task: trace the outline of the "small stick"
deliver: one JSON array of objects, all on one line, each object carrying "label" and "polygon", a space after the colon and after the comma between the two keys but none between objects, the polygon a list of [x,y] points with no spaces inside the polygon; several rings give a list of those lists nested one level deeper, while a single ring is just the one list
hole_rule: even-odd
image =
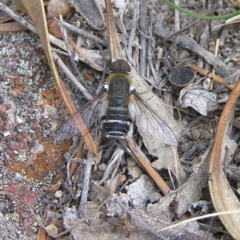
[{"label": "small stick", "polygon": [[144,168],[152,178],[159,188],[160,188],[164,195],[167,195],[171,189],[168,186],[161,177],[150,165],[144,158],[140,153],[137,147],[133,145],[133,140],[129,138],[126,139],[127,145],[128,147]]},{"label": "small stick", "polygon": [[[143,77],[145,77],[146,73],[146,39],[144,35],[142,33],[140,36],[140,44],[142,48],[141,50],[140,48],[140,75]],[[145,34],[146,34],[146,24],[147,6],[147,1],[143,0],[141,0],[140,3],[140,26],[139,26],[141,31]]]},{"label": "small stick", "polygon": [[60,24],[61,24],[67,28],[68,29],[78,34],[95,41],[96,42],[104,46],[104,47],[108,47],[109,46],[108,42],[97,37],[91,34],[90,33],[76,27],[62,20],[58,20]]},{"label": "small stick", "polygon": [[131,59],[133,59],[132,52],[133,43],[136,31],[137,20],[138,4],[137,0],[134,0],[134,6],[133,15],[133,19],[131,31],[129,36],[128,49],[129,57],[130,55]]},{"label": "small stick", "polygon": [[53,55],[54,59],[58,65],[59,66],[60,66],[63,71],[68,77],[68,78],[72,80],[72,81],[75,85],[82,93],[87,100],[91,100],[93,98],[92,96],[87,90],[76,78],[69,70],[62,60],[57,54],[53,52]]},{"label": "small stick", "polygon": [[[194,65],[191,65],[190,68],[196,72],[197,72],[203,76],[209,76],[207,77],[211,78],[218,83],[223,84],[227,83],[226,82],[225,79],[218,76],[212,73],[210,73],[206,70]],[[235,85],[233,84],[229,84],[225,86],[227,87],[227,88],[231,90],[233,89]]]},{"label": "small stick", "polygon": [[196,53],[200,56],[204,58],[209,64],[213,65],[217,72],[221,74],[222,76],[227,77],[229,74],[229,68],[218,58],[213,54],[200,46],[196,41],[185,35],[181,35],[176,38],[176,43],[184,48],[191,50],[191,51]]},{"label": "small stick", "polygon": [[86,164],[84,174],[84,178],[82,184],[82,192],[81,196],[80,205],[87,202],[87,199],[89,187],[90,178],[92,165],[96,164],[94,163],[96,162],[92,161],[91,157],[88,153],[88,158]]},{"label": "small stick", "polygon": [[[178,11],[175,7],[175,18],[174,16],[175,24],[175,31],[178,32],[180,28],[180,21],[179,16],[180,14],[179,9]],[[179,5],[179,0],[176,0],[174,1],[176,5]]]},{"label": "small stick", "polygon": [[[74,68],[76,73],[77,73],[78,79],[85,88],[86,88],[88,92],[91,92],[84,80],[82,75],[78,69],[78,68],[75,61],[74,60],[72,56],[72,54],[70,50],[69,39],[68,35],[67,34],[66,28],[60,24],[60,28],[67,50],[71,63]],[[62,17],[60,14],[60,18],[62,21]]]}]

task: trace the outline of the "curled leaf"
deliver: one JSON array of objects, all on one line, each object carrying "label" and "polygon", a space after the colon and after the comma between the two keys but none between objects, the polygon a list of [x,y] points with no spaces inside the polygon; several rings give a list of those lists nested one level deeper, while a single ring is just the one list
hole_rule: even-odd
[{"label": "curled leaf", "polygon": [[198,84],[192,84],[184,88],[180,93],[180,95],[178,101],[178,105],[183,108],[190,107],[194,108],[197,111],[202,115],[207,116],[208,111],[213,111],[217,109],[218,107],[217,99],[217,95],[214,93],[204,90],[203,87]]}]

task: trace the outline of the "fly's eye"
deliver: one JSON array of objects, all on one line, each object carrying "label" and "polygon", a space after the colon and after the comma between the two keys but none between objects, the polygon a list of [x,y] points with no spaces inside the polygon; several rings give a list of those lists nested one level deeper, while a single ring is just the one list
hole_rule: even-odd
[{"label": "fly's eye", "polygon": [[109,86],[106,84],[105,83],[104,88],[107,92],[109,90]]},{"label": "fly's eye", "polygon": [[130,92],[131,92],[135,89],[134,86],[130,86]]},{"label": "fly's eye", "polygon": [[118,71],[119,69],[119,64],[120,66],[119,61],[118,59],[117,61],[113,62],[110,66],[110,71]]},{"label": "fly's eye", "polygon": [[121,62],[121,67],[120,67],[123,72],[130,72],[130,67],[128,63],[124,61]]},{"label": "fly's eye", "polygon": [[126,73],[130,72],[130,67],[128,63],[123,60],[118,60],[114,62],[110,65],[110,71],[115,72],[121,72]]}]

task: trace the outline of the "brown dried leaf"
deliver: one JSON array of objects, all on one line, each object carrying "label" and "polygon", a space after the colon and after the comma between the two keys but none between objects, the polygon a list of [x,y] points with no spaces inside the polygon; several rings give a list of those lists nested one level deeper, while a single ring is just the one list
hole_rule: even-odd
[{"label": "brown dried leaf", "polygon": [[[234,193],[223,171],[222,166],[222,158],[224,157],[222,153],[224,136],[226,133],[227,123],[230,116],[238,99],[240,92],[240,82],[238,79],[238,82],[230,95],[229,99],[225,106],[220,119],[211,158],[209,170],[210,175],[209,182],[209,187],[212,201],[216,211],[220,212],[225,211],[233,211],[240,210],[240,204],[238,199]],[[225,215],[221,215],[219,216],[222,222],[232,237],[236,239],[240,239],[240,227],[239,229],[240,218],[239,214],[227,214]]]}]

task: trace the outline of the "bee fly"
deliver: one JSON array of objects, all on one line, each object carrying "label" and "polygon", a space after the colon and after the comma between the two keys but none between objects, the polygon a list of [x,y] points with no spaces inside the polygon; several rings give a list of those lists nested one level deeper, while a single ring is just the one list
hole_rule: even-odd
[{"label": "bee fly", "polygon": [[[91,127],[97,120],[101,120],[101,128],[106,138],[124,139],[129,131],[131,123],[138,121],[144,130],[154,137],[164,142],[168,145],[176,145],[177,141],[173,132],[158,114],[141,98],[132,85],[131,79],[129,75],[130,67],[128,63],[123,60],[117,60],[110,65],[110,73],[103,88],[97,96],[86,104],[76,113],[80,114],[87,127]],[[57,136],[60,139],[68,139],[79,133],[75,125],[78,120],[78,114],[74,114],[66,124],[61,127]]]}]

